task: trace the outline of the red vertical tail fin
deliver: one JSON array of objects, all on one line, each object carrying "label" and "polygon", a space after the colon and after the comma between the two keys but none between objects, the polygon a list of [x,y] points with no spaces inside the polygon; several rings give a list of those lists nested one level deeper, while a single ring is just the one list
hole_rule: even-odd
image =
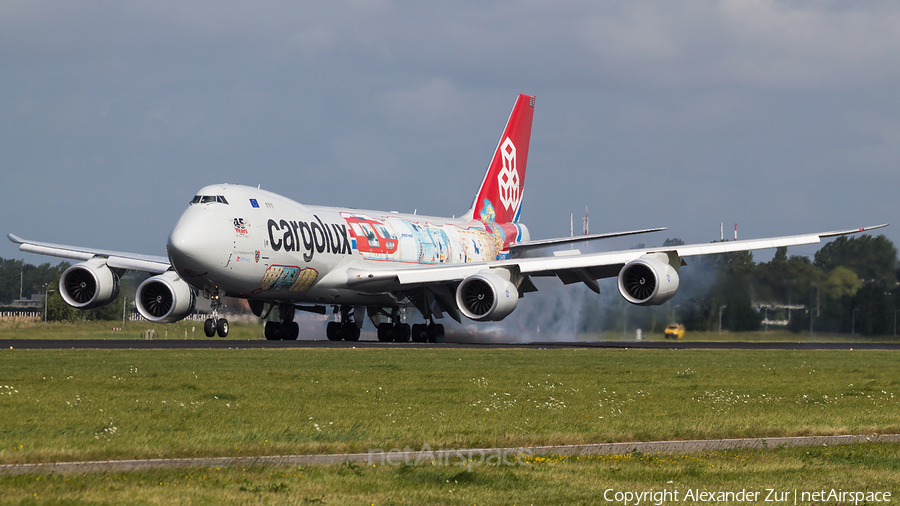
[{"label": "red vertical tail fin", "polygon": [[509,223],[518,221],[520,214],[534,109],[535,96],[519,95],[480,187],[472,207],[466,215],[470,218],[501,223]]}]

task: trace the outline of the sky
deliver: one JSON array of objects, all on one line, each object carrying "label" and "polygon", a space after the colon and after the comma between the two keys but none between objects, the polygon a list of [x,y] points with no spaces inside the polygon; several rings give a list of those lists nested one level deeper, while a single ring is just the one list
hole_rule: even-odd
[{"label": "sky", "polygon": [[[259,185],[303,203],[449,216],[468,210],[518,93],[537,96],[521,217],[534,239],[567,236],[572,213],[577,231],[588,206],[591,233],[669,226],[665,232],[610,241],[607,247],[657,246],[670,237],[694,244],[718,240],[722,222],[729,238],[736,222],[742,239],[827,231],[898,222],[881,232],[900,245],[897,198],[900,181],[900,5],[895,1],[587,1],[557,2],[227,1],[81,2],[8,0],[0,4],[0,208],[4,230],[33,240],[164,256],[167,236],[198,188],[219,182]],[[58,260],[19,252],[14,244],[2,240],[0,256],[36,264]],[[813,255],[816,246],[792,248],[790,254]]]}]

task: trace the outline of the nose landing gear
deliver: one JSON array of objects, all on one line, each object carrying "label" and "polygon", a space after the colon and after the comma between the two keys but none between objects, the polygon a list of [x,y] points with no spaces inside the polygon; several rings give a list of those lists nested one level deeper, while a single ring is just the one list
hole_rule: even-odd
[{"label": "nose landing gear", "polygon": [[207,337],[213,337],[217,334],[222,338],[227,337],[229,330],[229,325],[227,319],[223,318],[219,318],[218,313],[219,308],[224,307],[224,305],[219,294],[217,293],[209,297],[211,302],[212,312],[211,318],[207,319],[204,323],[204,332]]}]

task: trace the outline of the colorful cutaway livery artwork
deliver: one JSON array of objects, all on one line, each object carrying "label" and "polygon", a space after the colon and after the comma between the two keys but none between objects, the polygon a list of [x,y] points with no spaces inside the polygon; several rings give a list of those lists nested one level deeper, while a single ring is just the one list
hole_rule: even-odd
[{"label": "colorful cutaway livery artwork", "polygon": [[[521,236],[517,224],[498,224],[494,222],[470,221],[465,228],[450,224],[439,225],[416,223],[404,218],[390,216],[377,218],[362,214],[345,212],[340,214],[348,225],[351,244],[365,259],[428,264],[480,262],[505,258],[509,258],[509,244]],[[312,268],[302,268],[298,266],[272,265],[267,270],[256,292],[305,292],[318,280],[318,272]]]},{"label": "colorful cutaway livery artwork", "polygon": [[416,223],[405,218],[391,216],[376,218],[363,214],[345,212],[340,214],[349,225],[349,231],[357,250],[365,259],[428,264],[479,262],[507,258],[509,254],[509,244],[520,236],[519,228],[515,223],[499,224],[492,222],[469,221],[465,227],[449,224]]}]

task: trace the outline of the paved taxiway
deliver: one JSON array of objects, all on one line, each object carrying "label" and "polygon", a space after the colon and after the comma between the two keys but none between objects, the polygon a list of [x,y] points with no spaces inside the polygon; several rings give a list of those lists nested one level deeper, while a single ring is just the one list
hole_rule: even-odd
[{"label": "paved taxiway", "polygon": [[386,343],[375,341],[337,342],[321,340],[274,341],[260,340],[227,340],[211,338],[207,340],[149,340],[127,339],[77,340],[0,340],[0,349],[268,349],[291,348],[382,348],[483,349],[526,348],[544,349],[573,348],[652,349],[712,349],[735,350],[900,350],[900,343],[868,343],[864,342],[848,343],[822,342],[703,342],[681,341],[600,341],[582,342],[478,343]]},{"label": "paved taxiway", "polygon": [[353,463],[391,465],[428,463],[433,462],[445,465],[465,465],[458,462],[470,461],[478,465],[484,464],[486,459],[500,455],[511,460],[540,455],[623,455],[635,452],[647,454],[657,453],[687,453],[748,448],[753,449],[773,449],[782,447],[827,446],[869,443],[900,443],[900,434],[882,434],[878,435],[848,435],[670,441],[610,443],[574,445],[422,451],[398,451],[346,454],[292,455],[247,457],[149,459],[0,465],[0,475],[45,474],[81,474],[95,472],[125,472],[152,469],[202,467],[277,465],[305,466]]}]

